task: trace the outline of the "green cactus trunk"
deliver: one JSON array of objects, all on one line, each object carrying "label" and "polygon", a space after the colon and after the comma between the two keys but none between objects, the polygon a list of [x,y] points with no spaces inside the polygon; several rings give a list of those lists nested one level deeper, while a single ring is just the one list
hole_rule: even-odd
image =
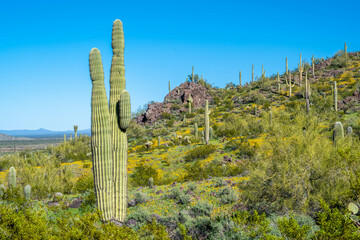
[{"label": "green cactus trunk", "polygon": [[241,71],[239,71],[239,86],[241,87],[242,86],[241,75]]},{"label": "green cactus trunk", "polygon": [[64,144],[66,144],[66,134],[64,134]]},{"label": "green cactus trunk", "polygon": [[194,66],[192,66],[192,82],[194,82]]},{"label": "green cactus trunk", "polygon": [[195,139],[198,140],[198,127],[197,123],[194,123],[194,131]]},{"label": "green cactus trunk", "polygon": [[302,59],[301,55],[302,56],[300,52],[300,60],[298,65],[299,75],[299,86],[303,85],[302,84],[302,76],[304,67],[302,63]]},{"label": "green cactus trunk", "polygon": [[170,81],[168,81],[169,94],[171,91]]},{"label": "green cactus trunk", "polygon": [[347,55],[347,44],[345,42],[344,47],[344,51],[346,57]]},{"label": "green cactus trunk", "polygon": [[315,59],[313,54],[312,56],[312,76],[315,77],[315,69],[314,64],[315,66]]},{"label": "green cactus trunk", "polygon": [[74,140],[77,141],[77,134],[78,126],[76,125],[72,126],[74,127]]},{"label": "green cactus trunk", "polygon": [[16,188],[16,171],[14,167],[11,167],[9,171],[8,180],[8,186],[11,190],[12,189]]},{"label": "green cactus trunk", "polygon": [[286,76],[285,79],[287,86],[289,86],[289,97],[291,97],[292,93],[292,87],[296,86],[295,85],[295,81],[292,85],[291,80],[291,72],[290,70],[288,75],[289,79],[289,83]]},{"label": "green cactus trunk", "polygon": [[278,89],[278,93],[281,94],[281,86],[279,72],[277,72],[277,79]]},{"label": "green cactus trunk", "polygon": [[94,182],[95,194],[98,208],[101,212],[102,216],[101,217],[103,221],[108,221],[112,219],[113,209],[112,210],[113,205],[112,194],[113,190],[112,173],[113,166],[112,161],[111,129],[110,122],[110,117],[104,82],[104,75],[100,52],[96,49],[92,49],[90,53],[89,59],[90,73],[93,86],[92,90],[91,109],[91,140],[92,156],[94,176]]},{"label": "green cactus trunk", "polygon": [[254,65],[252,63],[252,81],[250,82],[254,82]]},{"label": "green cactus trunk", "polygon": [[209,129],[209,140],[212,140],[214,138],[214,134],[213,129],[211,126]]},{"label": "green cactus trunk", "polygon": [[262,76],[263,78],[265,74],[264,73],[264,66],[262,64]]},{"label": "green cactus trunk", "polygon": [[306,107],[306,113],[309,114],[310,109],[309,94],[309,89],[307,76],[307,72],[306,70],[305,79],[305,91]]},{"label": "green cactus trunk", "polygon": [[130,97],[128,93],[125,89],[124,47],[124,37],[122,24],[120,20],[115,20],[113,24],[112,39],[113,56],[111,65],[110,78],[110,98],[108,106],[104,84],[104,76],[100,52],[96,49],[91,50],[89,59],[90,73],[93,84],[92,105],[92,122],[91,126],[92,136],[92,149],[95,191],[97,199],[97,204],[102,213],[102,220],[107,221],[111,220],[120,222],[124,222],[126,214],[127,200],[126,192],[127,186],[127,141],[126,130],[130,122],[131,113],[130,104]]},{"label": "green cactus trunk", "polygon": [[335,80],[334,83],[333,88],[334,104],[334,109],[337,113],[338,109],[337,102],[338,101],[337,94],[337,84]]},{"label": "green cactus trunk", "polygon": [[161,137],[159,135],[157,141],[158,139],[158,146],[161,146]]},{"label": "green cactus trunk", "polygon": [[209,108],[208,105],[208,100],[206,100],[205,107],[205,141],[208,146],[209,142],[209,116],[210,112],[208,108]]},{"label": "green cactus trunk", "polygon": [[29,201],[31,197],[31,189],[30,185],[26,185],[24,188],[24,196],[26,201]]},{"label": "green cactus trunk", "polygon": [[353,128],[350,126],[348,126],[347,131],[347,135],[352,135],[353,133]]},{"label": "green cactus trunk", "polygon": [[193,100],[191,94],[189,94],[188,101],[188,111],[190,115],[192,111],[192,106]]},{"label": "green cactus trunk", "polygon": [[344,130],[343,126],[341,122],[336,122],[334,126],[333,134],[333,138],[335,145],[340,139],[344,138]]}]

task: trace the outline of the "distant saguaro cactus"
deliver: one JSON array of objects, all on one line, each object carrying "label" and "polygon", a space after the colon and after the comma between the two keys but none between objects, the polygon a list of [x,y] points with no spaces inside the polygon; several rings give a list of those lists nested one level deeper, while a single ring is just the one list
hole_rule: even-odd
[{"label": "distant saguaro cactus", "polygon": [[334,82],[333,89],[334,105],[334,110],[337,111],[338,111],[337,100],[338,102],[337,91],[337,84],[335,80]]},{"label": "distant saguaro cactus", "polygon": [[194,82],[194,66],[192,66],[192,82]]},{"label": "distant saguaro cactus", "polygon": [[9,173],[8,176],[8,184],[9,188],[13,189],[16,188],[16,171],[14,167],[10,167]]},{"label": "distant saguaro cactus", "polygon": [[208,105],[208,100],[206,100],[205,107],[205,141],[208,146],[209,142],[209,126],[210,128],[209,123],[210,125],[209,121],[209,117],[210,113]]},{"label": "distant saguaro cactus", "polygon": [[287,80],[287,76],[285,76],[286,85],[289,87],[289,96],[290,98],[292,93],[292,89],[295,85],[295,81],[292,85],[291,80],[291,72],[289,69],[289,75],[288,73],[289,81]]},{"label": "distant saguaro cactus", "polygon": [[239,71],[239,86],[241,87],[242,86],[241,75],[241,71]]},{"label": "distant saguaro cactus", "polygon": [[161,144],[161,137],[159,135],[157,141],[158,139],[158,146],[162,145]]},{"label": "distant saguaro cactus", "polygon": [[309,89],[307,76],[307,72],[306,70],[305,79],[305,91],[306,107],[306,113],[309,114],[310,108],[309,93]]},{"label": "distant saguaro cactus", "polygon": [[190,92],[188,99],[188,111],[190,115],[192,111],[192,106],[193,100]]},{"label": "distant saguaro cactus", "polygon": [[264,71],[264,65],[262,65],[262,77],[264,77],[265,76]]},{"label": "distant saguaro cactus", "polygon": [[346,57],[347,55],[347,45],[345,41],[344,46],[344,51]]},{"label": "distant saguaro cactus", "polygon": [[252,64],[252,81],[250,82],[254,82],[254,64]]},{"label": "distant saguaro cactus", "polygon": [[281,86],[279,72],[277,72],[277,79],[278,89],[278,93],[281,94]]},{"label": "distant saguaro cactus", "polygon": [[198,140],[198,124],[196,123],[194,123],[194,131],[195,139]]},{"label": "distant saguaro cactus", "polygon": [[26,185],[24,188],[24,192],[25,200],[28,201],[30,200],[31,196],[31,187],[30,185]]},{"label": "distant saguaro cactus", "polygon": [[151,176],[148,181],[149,187],[152,188],[154,187],[154,180]]},{"label": "distant saguaro cactus", "polygon": [[213,129],[212,127],[209,127],[209,140],[212,140],[214,138],[214,134]]},{"label": "distant saguaro cactus", "polygon": [[171,91],[170,81],[168,81],[169,94]]},{"label": "distant saguaro cactus", "polygon": [[77,136],[78,126],[76,125],[72,126],[74,127],[74,140],[76,141],[77,140]]},{"label": "distant saguaro cactus", "polygon": [[127,140],[126,131],[129,125],[131,119],[130,98],[129,94],[125,89],[124,47],[124,38],[122,22],[116,19],[113,24],[112,39],[113,56],[111,65],[110,76],[110,99],[108,105],[104,83],[104,74],[100,51],[94,47],[90,52],[89,59],[90,76],[92,81],[91,116],[91,142],[93,166],[95,195],[96,196],[97,206],[101,212],[101,219],[104,221],[124,222],[126,214],[127,202],[126,192],[127,188]]},{"label": "distant saguaro cactus", "polygon": [[66,134],[64,134],[64,144],[66,144]]},{"label": "distant saguaro cactus", "polygon": [[312,60],[311,58],[312,62],[312,76],[315,77],[315,59],[313,54],[312,56]]},{"label": "distant saguaro cactus", "polygon": [[353,133],[353,128],[350,126],[348,126],[347,129],[347,135],[352,135]]},{"label": "distant saguaro cactus", "polygon": [[288,74],[288,58],[286,56],[286,69],[285,73]]},{"label": "distant saguaro cactus", "polygon": [[339,140],[343,138],[344,138],[344,130],[343,126],[341,122],[336,122],[334,126],[333,135],[334,144],[335,143]]},{"label": "distant saguaro cactus", "polygon": [[303,85],[302,84],[302,76],[304,68],[304,65],[302,64],[301,53],[300,54],[300,60],[298,65],[299,75],[299,86]]}]

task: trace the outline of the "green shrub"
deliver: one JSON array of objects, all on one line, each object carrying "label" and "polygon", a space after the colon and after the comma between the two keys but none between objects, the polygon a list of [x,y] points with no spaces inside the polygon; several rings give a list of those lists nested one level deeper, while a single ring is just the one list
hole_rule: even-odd
[{"label": "green shrub", "polygon": [[155,239],[162,240],[170,240],[166,231],[166,227],[161,225],[157,223],[155,219],[153,219],[152,222],[147,224],[140,228],[139,233],[139,238],[142,239],[152,239],[157,240]]},{"label": "green shrub", "polygon": [[283,236],[287,239],[291,239],[304,240],[309,239],[308,235],[310,231],[310,226],[307,225],[299,226],[298,222],[295,220],[293,216],[288,217],[290,218],[283,218],[279,220],[278,220],[277,224],[280,231],[282,235]]},{"label": "green shrub", "polygon": [[141,192],[137,192],[133,195],[135,196],[135,200],[137,204],[141,204],[147,202],[148,200],[148,196],[145,194]]},{"label": "green shrub", "polygon": [[168,121],[167,119],[165,126],[168,127],[172,127],[174,124],[175,120],[173,119],[169,119]]},{"label": "green shrub", "polygon": [[151,176],[154,180],[154,185],[157,185],[158,183],[158,174],[156,170],[153,166],[149,165],[144,165],[146,164],[142,161],[139,163],[138,163],[134,170],[132,174],[130,174],[130,184],[133,186],[145,186],[148,184],[148,180]]},{"label": "green shrub", "polygon": [[220,201],[223,204],[228,204],[236,202],[238,198],[236,194],[232,188],[228,187],[226,188],[225,188],[219,193]]},{"label": "green shrub", "polygon": [[195,205],[191,206],[190,211],[190,215],[195,218],[201,216],[210,216],[212,211],[213,207],[209,202],[202,201],[198,201]]},{"label": "green shrub", "polygon": [[186,156],[184,158],[186,162],[194,161],[200,159],[205,159],[213,153],[215,152],[217,147],[214,145],[203,145],[198,147],[197,147],[187,152]]}]

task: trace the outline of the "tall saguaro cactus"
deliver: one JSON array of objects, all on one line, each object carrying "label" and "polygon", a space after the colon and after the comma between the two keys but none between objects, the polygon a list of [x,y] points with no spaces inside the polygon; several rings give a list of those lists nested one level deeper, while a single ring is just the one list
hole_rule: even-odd
[{"label": "tall saguaro cactus", "polygon": [[170,81],[168,81],[169,94],[171,91]]},{"label": "tall saguaro cactus", "polygon": [[242,86],[241,75],[241,71],[239,71],[239,86],[241,87]]},{"label": "tall saguaro cactus", "polygon": [[125,89],[124,47],[124,39],[122,23],[120,20],[115,20],[113,24],[112,39],[113,56],[111,65],[110,78],[110,99],[108,105],[104,83],[104,74],[100,51],[94,47],[90,52],[89,59],[90,74],[92,81],[91,118],[91,141],[94,177],[94,183],[97,205],[101,212],[103,221],[113,221],[122,222],[125,220],[127,203],[126,191],[127,181],[127,141],[126,130],[129,125],[131,114],[129,93]]},{"label": "tall saguaro cactus", "polygon": [[277,72],[277,79],[278,89],[278,93],[281,94],[281,86],[279,72]]},{"label": "tall saguaro cactus", "polygon": [[291,97],[292,91],[292,89],[295,85],[295,80],[293,84],[291,82],[291,72],[290,70],[288,76],[289,80],[288,82],[287,76],[285,77],[286,85],[289,86],[289,97]]},{"label": "tall saguaro cactus", "polygon": [[312,60],[311,58],[312,62],[312,76],[315,77],[315,66],[314,68],[315,64],[315,59],[313,54],[312,56]]},{"label": "tall saguaro cactus", "polygon": [[334,81],[333,90],[334,104],[334,110],[337,111],[338,111],[337,100],[338,100],[337,95],[337,85],[336,81]]},{"label": "tall saguaro cactus", "polygon": [[198,140],[198,127],[197,123],[194,123],[194,131],[195,139]]},{"label": "tall saguaro cactus", "polygon": [[206,100],[205,107],[205,141],[207,146],[209,143],[209,118],[210,112],[208,108],[209,108],[208,105],[208,100]]},{"label": "tall saguaro cactus", "polygon": [[264,70],[264,65],[262,65],[262,77],[266,76],[265,75]]},{"label": "tall saguaro cactus", "polygon": [[76,141],[77,140],[77,136],[78,126],[76,125],[72,126],[74,127],[74,140]]},{"label": "tall saguaro cactus", "polygon": [[194,82],[194,66],[192,66],[192,82]]},{"label": "tall saguaro cactus", "polygon": [[188,111],[190,115],[192,111],[192,106],[193,100],[190,92],[188,99]]},{"label": "tall saguaro cactus", "polygon": [[345,41],[344,46],[344,51],[346,57],[347,55],[347,45]]},{"label": "tall saguaro cactus", "polygon": [[344,138],[344,130],[343,126],[341,122],[336,122],[334,126],[333,134],[333,138],[335,145],[337,141],[343,138]]},{"label": "tall saguaro cactus", "polygon": [[9,188],[13,189],[16,188],[16,171],[14,167],[10,167],[8,178],[8,184]]},{"label": "tall saguaro cactus", "polygon": [[303,85],[302,84],[302,76],[304,68],[304,65],[302,64],[301,53],[300,54],[300,60],[298,65],[299,75],[299,86]]},{"label": "tall saguaro cactus", "polygon": [[305,91],[306,107],[306,113],[309,114],[310,109],[309,94],[309,88],[308,81],[307,77],[308,73],[306,70],[305,77]]}]

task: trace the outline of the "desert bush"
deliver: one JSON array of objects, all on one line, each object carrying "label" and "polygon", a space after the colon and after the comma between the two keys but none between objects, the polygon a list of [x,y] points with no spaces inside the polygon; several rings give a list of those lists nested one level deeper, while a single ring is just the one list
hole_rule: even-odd
[{"label": "desert bush", "polygon": [[204,145],[194,148],[187,152],[186,156],[184,158],[186,162],[194,161],[200,159],[204,159],[216,151],[216,146],[214,145]]},{"label": "desert bush", "polygon": [[248,127],[248,122],[242,117],[238,115],[232,114],[228,114],[228,115],[224,117],[224,123],[218,127],[216,131],[215,132],[217,136],[229,137],[233,137],[245,135],[247,133]]},{"label": "desert bush", "polygon": [[174,119],[170,119],[166,121],[165,126],[168,127],[172,127],[174,124],[175,120]]},{"label": "desert bush", "polygon": [[228,204],[236,202],[238,198],[236,194],[232,188],[228,187],[227,187],[223,189],[219,192],[220,202],[223,204]]},{"label": "desert bush", "polygon": [[212,211],[213,207],[209,202],[203,201],[198,201],[195,205],[191,206],[190,211],[189,211],[191,216],[195,218],[202,216],[210,216]]},{"label": "desert bush", "polygon": [[156,169],[156,168],[151,165],[147,165],[142,161],[139,163],[138,163],[134,170],[132,174],[130,174],[130,179],[129,179],[131,187],[132,186],[145,186],[148,184],[148,180],[151,176],[154,180],[154,184],[157,185],[158,183],[158,173]]}]

